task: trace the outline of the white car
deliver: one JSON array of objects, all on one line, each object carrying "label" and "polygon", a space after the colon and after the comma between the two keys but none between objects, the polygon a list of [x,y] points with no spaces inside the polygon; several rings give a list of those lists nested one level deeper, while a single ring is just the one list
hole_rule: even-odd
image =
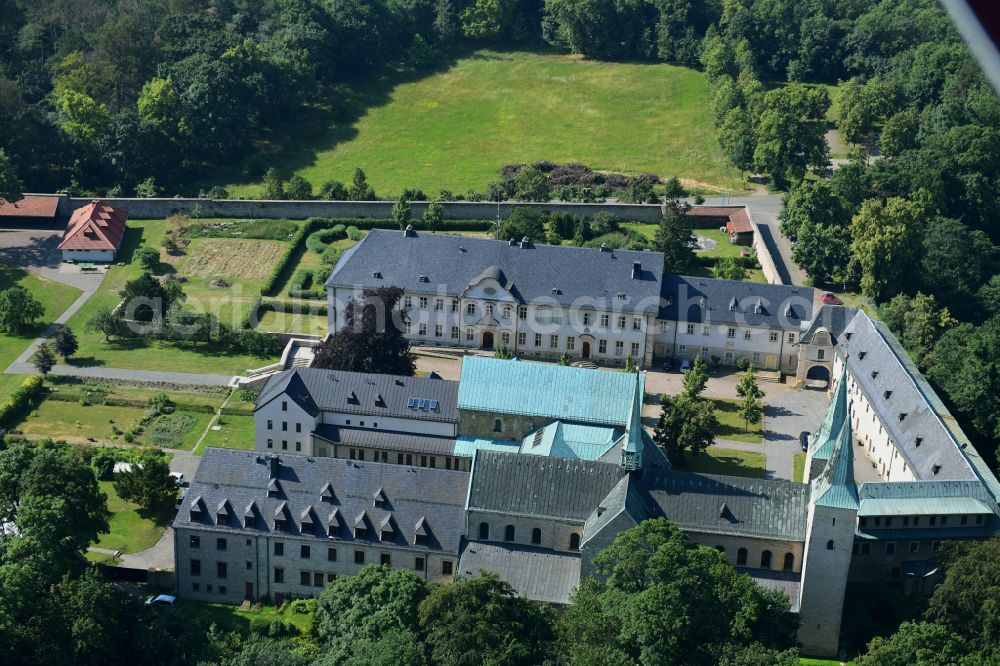
[{"label": "white car", "polygon": [[691,370],[691,364],[689,360],[684,360],[680,367],[680,373],[685,374]]},{"label": "white car", "polygon": [[184,474],[180,472],[171,472],[170,474],[175,480],[175,484],[179,487],[183,486],[184,482]]},{"label": "white car", "polygon": [[161,605],[168,606],[174,606],[176,603],[176,597],[172,595],[161,594],[157,596],[148,598],[145,602],[145,606],[157,606]]}]

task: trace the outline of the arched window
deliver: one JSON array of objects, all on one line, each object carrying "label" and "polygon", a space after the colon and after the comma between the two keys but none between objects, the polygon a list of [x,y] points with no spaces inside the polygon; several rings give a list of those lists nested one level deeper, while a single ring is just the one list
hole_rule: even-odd
[{"label": "arched window", "polygon": [[502,420],[496,417],[493,427],[493,431],[499,433],[503,432]]},{"label": "arched window", "polygon": [[479,540],[489,540],[489,524],[486,522],[481,522],[479,526]]},{"label": "arched window", "polygon": [[786,553],[784,557],[783,568],[784,571],[792,571],[794,564],[794,555],[791,553]]},{"label": "arched window", "polygon": [[739,548],[737,555],[737,564],[738,566],[742,565],[746,565],[747,562],[748,552],[746,548]]},{"label": "arched window", "polygon": [[507,542],[514,541],[515,537],[515,527],[512,525],[507,525],[505,528],[504,538]]},{"label": "arched window", "polygon": [[760,563],[761,568],[768,569],[771,567],[772,553],[768,550],[762,551]]},{"label": "arched window", "polygon": [[834,548],[834,541],[829,539],[825,547],[829,550],[833,550]]},{"label": "arched window", "polygon": [[570,540],[570,550],[580,550],[580,535],[577,533],[571,533]]},{"label": "arched window", "polygon": [[532,529],[531,542],[533,544],[541,544],[541,529],[536,527]]}]

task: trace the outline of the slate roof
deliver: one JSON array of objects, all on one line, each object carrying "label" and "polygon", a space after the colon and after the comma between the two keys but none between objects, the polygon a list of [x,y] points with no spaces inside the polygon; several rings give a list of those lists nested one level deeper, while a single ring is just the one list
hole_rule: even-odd
[{"label": "slate roof", "polygon": [[100,201],[94,201],[73,212],[62,240],[58,246],[59,250],[115,250],[119,247],[125,230],[128,214],[126,210],[112,207]]},{"label": "slate roof", "polygon": [[837,344],[847,326],[859,311],[858,309],[841,306],[827,305],[821,305],[803,333],[800,337],[799,344],[811,343],[816,332],[823,328],[831,334],[833,346]]},{"label": "slate roof", "polygon": [[[333,411],[343,413],[456,423],[458,418],[456,406],[458,391],[458,382],[432,378],[422,378],[337,371],[314,368],[297,368],[276,373],[268,381],[255,403],[255,411],[285,392],[309,413],[315,416],[320,411]],[[409,398],[437,400],[437,410],[409,408]]]},{"label": "slate roof", "polygon": [[1000,514],[1000,509],[988,489],[981,481],[932,481],[865,483],[859,489],[860,505],[859,516],[946,514],[976,514],[985,513]]},{"label": "slate roof", "polygon": [[978,455],[947,410],[892,334],[882,322],[873,321],[863,313],[858,313],[846,328],[837,348],[847,356],[848,369],[855,383],[867,397],[879,420],[892,439],[908,467],[919,480],[974,480],[981,478],[995,494],[1000,491],[1000,485],[984,464],[981,470],[974,470],[967,455]]},{"label": "slate roof", "polygon": [[584,522],[625,473],[619,466],[607,463],[525,455],[516,453],[479,450],[474,457],[468,503],[468,509],[503,514]]},{"label": "slate roof", "polygon": [[809,499],[808,486],[785,481],[701,474],[673,470],[653,471],[647,469],[642,473],[640,486],[618,490],[614,498],[615,503],[628,502],[624,507],[637,522],[650,517],[663,516],[687,531],[780,540],[801,541],[805,538],[807,508]]},{"label": "slate roof", "polygon": [[484,357],[468,356],[463,360],[458,393],[458,408],[462,409],[504,414],[531,415],[563,420],[626,427],[630,421],[632,400],[637,374],[520,361],[500,360]]},{"label": "slate roof", "polygon": [[482,570],[498,574],[502,580],[507,582],[521,595],[533,600],[564,605],[569,603],[571,593],[577,586],[580,580],[581,558],[579,554],[546,550],[517,545],[482,542],[466,542],[463,546],[458,571],[461,576],[475,576]]},{"label": "slate roof", "polygon": [[[414,231],[404,232],[374,229],[342,258],[325,283],[329,287],[371,288],[397,286],[411,292],[423,292],[458,297],[480,276],[501,273],[508,290],[518,302],[548,302],[554,305],[576,306],[585,298],[595,307],[604,302],[602,309],[656,314],[662,278],[663,254],[654,252],[594,249],[529,243],[527,248],[520,243]],[[633,262],[641,262],[642,272],[639,278],[632,278]]]},{"label": "slate roof", "polygon": [[[360,516],[371,536],[363,541],[389,545],[380,540],[379,527],[389,515],[395,528],[391,545],[399,547],[459,553],[464,522],[464,507],[469,477],[465,472],[328,458],[311,458],[293,455],[279,457],[277,479],[270,479],[270,457],[255,452],[210,448],[202,458],[184,502],[174,520],[173,528],[200,528],[243,534],[285,534],[293,536],[311,536],[325,540],[354,541],[353,527]],[[224,499],[236,510],[220,524],[215,510]],[[427,543],[416,545],[415,532],[422,519],[428,532]],[[253,502],[254,527],[245,528],[242,517]],[[290,526],[284,530],[274,530],[274,516],[284,516]],[[302,531],[302,515],[314,516],[313,530]],[[200,516],[191,516],[191,505],[198,501],[205,508]],[[328,536],[327,523],[334,516],[334,536]],[[380,489],[386,502],[376,503],[372,500]],[[324,499],[324,490],[329,483],[333,496]],[[277,497],[268,496],[269,486],[277,490]]]},{"label": "slate roof", "polygon": [[374,449],[380,449],[448,456],[453,455],[455,444],[455,438],[366,428],[356,428],[327,424],[320,424],[313,431],[314,435],[328,442],[352,446],[361,446]]},{"label": "slate roof", "polygon": [[730,324],[786,330],[798,332],[813,316],[815,290],[809,287],[767,284],[674,275],[665,275],[663,281],[662,300],[658,318],[662,320],[714,324]]},{"label": "slate roof", "polygon": [[0,217],[4,218],[13,217],[55,218],[60,200],[59,196],[24,195],[20,200],[13,203],[0,198]]}]

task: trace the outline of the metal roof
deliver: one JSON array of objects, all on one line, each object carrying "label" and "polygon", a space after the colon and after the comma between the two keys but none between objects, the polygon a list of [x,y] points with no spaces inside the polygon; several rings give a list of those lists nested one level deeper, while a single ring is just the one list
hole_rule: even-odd
[{"label": "metal roof", "polygon": [[833,399],[819,430],[812,438],[810,446],[813,450],[811,458],[819,460],[827,460],[832,456],[838,436],[848,416],[846,369],[846,364],[837,382]]},{"label": "metal roof", "polygon": [[444,437],[365,428],[356,428],[327,424],[320,424],[313,430],[314,435],[328,442],[352,446],[420,453],[435,455],[453,455],[455,447],[455,439],[451,437]]},{"label": "metal roof", "polygon": [[843,422],[829,458],[822,471],[811,483],[811,496],[814,505],[858,510],[859,500],[857,488],[854,476],[853,439],[849,413]]},{"label": "metal roof", "polygon": [[555,421],[543,427],[531,432],[522,439],[519,449],[524,454],[588,460],[598,460],[623,436],[623,430],[613,427],[576,424]]},{"label": "metal roof", "polygon": [[865,499],[860,502],[859,516],[892,516],[915,515],[953,515],[994,514],[994,510],[983,501],[969,497],[914,497],[910,498],[886,499]]},{"label": "metal roof", "polygon": [[662,320],[711,324],[730,324],[778,329],[798,332],[813,316],[815,290],[809,287],[766,284],[674,275],[665,275],[663,281],[662,302],[658,317]]},{"label": "metal roof", "polygon": [[753,579],[758,585],[770,589],[775,589],[784,592],[789,599],[791,612],[798,612],[801,586],[801,574],[752,568],[737,567],[738,572],[746,575]]},{"label": "metal roof", "polygon": [[570,603],[570,595],[580,581],[581,556],[575,553],[546,550],[517,545],[482,542],[464,542],[458,569],[460,576],[476,576],[481,571],[493,572],[509,584],[521,595],[531,600],[564,605]]},{"label": "metal roof", "polygon": [[455,439],[454,455],[458,456],[475,457],[475,453],[479,450],[503,451],[517,453],[520,447],[520,443],[518,440],[496,439],[460,435]]},{"label": "metal roof", "polygon": [[567,421],[627,427],[630,421],[635,384],[640,379],[637,374],[522,361],[500,360],[491,358],[470,356],[463,360],[457,400],[459,409],[481,411],[493,413],[538,416]]},{"label": "metal roof", "polygon": [[[657,312],[662,276],[663,254],[655,252],[597,249],[492,240],[455,235],[373,229],[349,252],[345,253],[325,283],[327,287],[358,289],[396,286],[410,292],[424,292],[442,296],[461,297],[469,287],[484,277],[499,276],[504,287],[517,302],[545,302],[562,306],[576,306],[585,298],[595,309],[652,314]],[[633,265],[636,261],[642,265],[641,276],[633,278]]]},{"label": "metal roof", "polygon": [[[312,536],[325,541],[331,541],[326,524],[313,522],[306,530],[293,518],[304,515],[329,516],[333,510],[346,517],[360,516],[376,526],[391,515],[396,527],[391,542],[379,541],[380,534],[372,534],[370,541],[398,547],[458,553],[464,524],[464,510],[469,474],[465,472],[328,458],[312,458],[294,455],[275,457],[248,451],[210,448],[202,458],[188,493],[189,500],[182,504],[173,522],[173,528],[200,528],[242,534],[286,534],[292,536]],[[217,515],[202,510],[201,515],[192,517],[190,507],[199,499],[202,506],[216,506],[225,499],[235,506],[245,507],[252,504],[257,514],[252,528],[244,528],[243,517],[232,513],[220,522]],[[344,521],[334,521],[335,533],[331,540],[352,541],[355,537]],[[425,544],[416,545],[415,526],[423,517],[429,534]],[[276,530],[272,521],[277,514],[287,520],[287,529]],[[372,498],[380,488],[388,501],[375,504]],[[277,457],[277,476],[272,479],[270,469]],[[277,496],[269,496],[270,481],[275,481],[272,492]],[[334,494],[324,493],[328,483]]]},{"label": "metal roof", "polygon": [[607,463],[525,455],[516,453],[478,450],[474,458],[468,503],[469,509],[512,515],[584,522],[608,493],[625,473],[619,466]]},{"label": "metal roof", "polygon": [[[430,421],[456,423],[458,419],[456,405],[458,382],[435,378],[426,378],[371,374],[310,368],[297,368],[277,373],[269,379],[255,403],[255,411],[285,392],[314,417],[320,410],[369,416],[381,416]],[[424,402],[411,407],[411,398]]]}]

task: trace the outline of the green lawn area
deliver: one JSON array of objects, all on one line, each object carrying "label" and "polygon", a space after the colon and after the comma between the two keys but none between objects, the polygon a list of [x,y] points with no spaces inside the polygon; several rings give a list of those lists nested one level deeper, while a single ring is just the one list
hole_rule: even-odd
[{"label": "green lawn area", "polygon": [[[0,333],[0,373],[13,362],[42,331],[74,302],[81,292],[76,288],[16,269],[0,270],[0,292],[18,283],[27,289],[45,307],[45,313],[38,325],[33,330],[21,335],[15,335]],[[18,387],[24,377],[12,376],[0,376],[0,401]]]},{"label": "green lawn area", "polygon": [[[125,266],[111,266],[100,288],[68,322],[76,334],[80,347],[72,363],[79,366],[103,366],[143,370],[225,374],[242,374],[246,369],[267,365],[275,359],[262,359],[247,355],[226,355],[210,347],[193,348],[189,345],[154,341],[105,342],[102,334],[86,331],[86,323],[102,307],[113,308],[120,300],[118,293],[126,282],[141,274],[141,269],[131,263],[132,252],[140,246],[159,247],[168,224],[164,220],[138,221],[129,220],[120,255]],[[268,261],[276,260],[274,250],[285,247],[280,241],[254,241],[243,239],[194,239],[186,255],[179,258],[170,270],[188,279],[181,285],[188,296],[186,308],[198,309],[215,314],[226,324],[239,325],[263,283],[262,268],[253,265],[265,261],[256,254],[264,251]],[[231,287],[219,289],[208,284],[218,276],[227,280]],[[252,251],[253,261],[237,252]]]},{"label": "green lawn area", "polygon": [[268,311],[263,314],[257,327],[259,331],[304,334],[324,336],[327,332],[328,320],[327,315],[316,315],[304,313],[295,314],[280,312]]},{"label": "green lawn area", "polygon": [[739,402],[735,400],[716,398],[709,398],[714,404],[716,416],[719,422],[719,426],[715,433],[715,437],[758,444],[762,442],[761,429],[761,424],[751,424],[748,431],[744,422],[738,414]]},{"label": "green lawn area", "polygon": [[185,600],[179,602],[176,612],[183,613],[184,617],[204,621],[206,625],[214,623],[223,631],[237,631],[243,633],[248,633],[251,627],[251,622],[258,621],[270,622],[275,619],[290,623],[296,627],[301,634],[307,634],[312,626],[313,613],[297,613],[288,608],[281,614],[276,606],[262,606],[258,612],[240,610],[239,606],[226,604],[211,604]]},{"label": "green lawn area", "polygon": [[[728,234],[715,229],[695,229],[694,233],[699,236],[703,236],[717,242],[717,247],[695,253],[702,262],[692,273],[695,277],[713,277],[711,267],[716,259],[741,256],[741,252],[746,246],[730,244]],[[650,241],[654,240],[658,225],[649,223],[624,223],[620,226],[639,234]],[[751,282],[768,283],[761,269],[749,269],[747,279]]]},{"label": "green lawn area", "polygon": [[209,429],[204,439],[195,451],[196,455],[202,455],[207,447],[211,447],[250,450],[254,450],[253,416],[246,416],[222,415],[219,421],[212,426],[222,426],[217,430]]},{"label": "green lawn area", "polygon": [[711,446],[706,452],[698,456],[687,456],[679,468],[685,471],[707,474],[736,476],[756,478],[764,478],[765,468],[765,459],[762,453],[729,449]]},{"label": "green lawn area", "polygon": [[[318,187],[329,178],[349,183],[355,167],[362,167],[379,196],[394,196],[407,187],[419,187],[432,194],[443,188],[462,194],[472,187],[483,191],[504,163],[538,161],[579,162],[598,170],[678,176],[689,184],[708,189],[740,189],[740,174],[729,165],[718,146],[709,107],[709,86],[703,73],[671,65],[597,62],[570,55],[481,50],[461,59],[439,73],[400,72],[362,82],[352,90],[338,89],[328,101],[321,100],[302,110],[294,121],[262,144],[254,163],[276,167],[285,179],[297,172]],[[233,195],[251,197],[261,195],[260,173],[220,175]]]},{"label": "green lawn area", "polygon": [[164,531],[171,517],[173,507],[169,507],[163,516],[150,516],[137,505],[119,498],[111,481],[99,481],[100,490],[107,495],[108,518],[110,533],[102,534],[94,545],[98,547],[130,553],[139,552],[155,545]]},{"label": "green lawn area", "polygon": [[111,442],[123,442],[120,435],[115,435],[112,430],[112,422],[122,431],[127,430],[143,417],[145,408],[98,405],[84,406],[77,402],[68,402],[57,400],[44,400],[15,427],[27,435],[37,435],[78,442],[93,438],[98,441]]},{"label": "green lawn area", "polygon": [[804,478],[804,467],[806,459],[806,452],[799,452],[794,455],[793,462],[793,482],[802,483]]}]

